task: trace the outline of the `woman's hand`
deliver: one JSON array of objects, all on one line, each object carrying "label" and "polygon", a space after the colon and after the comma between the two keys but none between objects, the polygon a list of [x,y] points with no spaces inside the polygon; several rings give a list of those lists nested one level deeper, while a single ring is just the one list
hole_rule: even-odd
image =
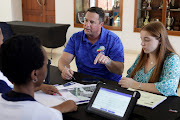
[{"label": "woman's hand", "polygon": [[52,107],[53,108],[54,108],[58,110],[62,113],[73,112],[73,111],[77,111],[77,106],[74,101],[70,100],[64,102],[59,105]]},{"label": "woman's hand", "polygon": [[127,88],[131,88],[138,89],[138,82],[134,80],[131,78],[122,77],[120,81],[119,80],[119,85],[121,85],[121,87]]},{"label": "woman's hand", "polygon": [[61,95],[58,90],[57,88],[52,85],[44,84],[43,83],[40,87],[40,91],[41,89],[44,93],[54,95],[55,93]]}]

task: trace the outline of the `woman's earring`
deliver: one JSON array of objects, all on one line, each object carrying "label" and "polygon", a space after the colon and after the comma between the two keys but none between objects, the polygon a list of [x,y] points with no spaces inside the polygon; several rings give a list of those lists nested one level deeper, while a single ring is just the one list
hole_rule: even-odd
[{"label": "woman's earring", "polygon": [[31,80],[35,83],[39,80],[37,78],[35,80]]}]

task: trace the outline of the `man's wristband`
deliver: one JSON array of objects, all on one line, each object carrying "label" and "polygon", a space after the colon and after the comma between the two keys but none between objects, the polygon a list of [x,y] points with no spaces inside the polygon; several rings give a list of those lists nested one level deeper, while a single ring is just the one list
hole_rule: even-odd
[{"label": "man's wristband", "polygon": [[109,60],[105,65],[109,65],[111,63],[111,59],[107,56]]}]

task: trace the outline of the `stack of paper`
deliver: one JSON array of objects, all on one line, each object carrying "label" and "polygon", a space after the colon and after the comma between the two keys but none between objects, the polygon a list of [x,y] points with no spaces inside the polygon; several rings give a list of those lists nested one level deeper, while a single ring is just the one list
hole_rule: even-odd
[{"label": "stack of paper", "polygon": [[128,88],[128,90],[134,91],[138,91],[141,95],[142,96],[138,99],[137,104],[140,105],[152,108],[153,109],[154,108],[166,99],[168,98],[165,96],[155,94],[139,90],[131,89],[133,88]]},{"label": "stack of paper", "polygon": [[41,91],[37,91],[34,96],[36,100],[42,104],[44,104],[46,106],[50,107],[60,104],[65,101],[68,100],[73,100],[77,105],[79,104],[88,103],[96,87],[96,84],[85,85],[77,83],[74,83],[64,87],[64,85],[62,85],[56,86],[56,87],[62,95],[63,96],[57,95],[59,94],[54,95],[50,95],[46,94]]},{"label": "stack of paper", "polygon": [[65,101],[63,97],[58,95],[52,95],[46,94],[41,91],[36,91],[38,92],[35,92],[34,96],[35,100],[36,100],[40,103],[46,106],[50,107],[58,105],[64,102]]}]

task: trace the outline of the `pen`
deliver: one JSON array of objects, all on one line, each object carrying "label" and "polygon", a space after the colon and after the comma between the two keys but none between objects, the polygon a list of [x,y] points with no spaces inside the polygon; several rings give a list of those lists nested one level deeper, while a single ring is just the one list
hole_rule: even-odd
[{"label": "pen", "polygon": [[177,110],[169,109],[169,112],[177,113],[178,111]]},{"label": "pen", "polygon": [[81,100],[83,101],[78,101],[77,103],[89,102],[91,100]]},{"label": "pen", "polygon": [[68,101],[67,100],[65,97],[61,96],[61,97],[64,101]]},{"label": "pen", "polygon": [[[69,72],[69,70],[65,65],[65,70],[66,68]],[[71,77],[75,80],[76,80],[74,76]]]},{"label": "pen", "polygon": [[87,103],[90,101],[88,100],[84,100],[76,102],[77,105]]}]

